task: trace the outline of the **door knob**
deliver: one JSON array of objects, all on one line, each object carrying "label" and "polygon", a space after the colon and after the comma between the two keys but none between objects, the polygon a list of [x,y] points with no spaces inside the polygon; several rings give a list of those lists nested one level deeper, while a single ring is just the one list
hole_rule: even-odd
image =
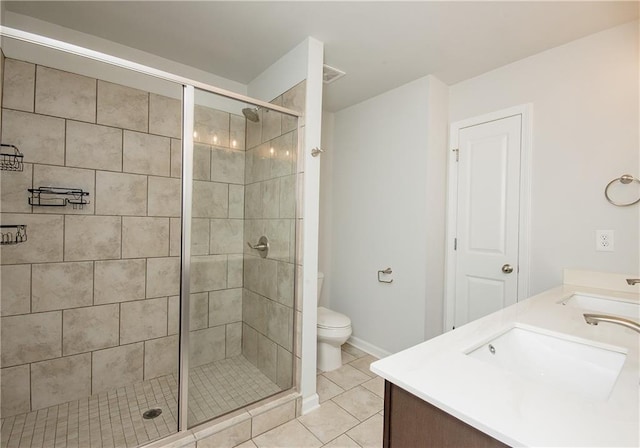
[{"label": "door knob", "polygon": [[513,271],[513,267],[509,264],[504,264],[501,269],[503,273],[508,274],[512,273]]}]

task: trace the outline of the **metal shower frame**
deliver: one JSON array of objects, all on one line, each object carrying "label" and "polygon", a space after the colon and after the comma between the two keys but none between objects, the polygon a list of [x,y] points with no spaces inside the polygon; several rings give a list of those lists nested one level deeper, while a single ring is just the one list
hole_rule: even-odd
[{"label": "metal shower frame", "polygon": [[[178,401],[178,434],[188,431],[187,421],[188,409],[189,323],[191,252],[192,189],[193,181],[193,155],[194,145],[193,138],[195,99],[195,88],[231,99],[299,118],[302,117],[302,113],[188,78],[160,70],[131,61],[47,37],[0,25],[0,36],[49,48],[122,68],[145,75],[182,85],[183,89],[182,138],[182,153],[181,230],[182,234],[181,245],[180,306]],[[301,120],[297,119],[298,151],[302,127]]]}]

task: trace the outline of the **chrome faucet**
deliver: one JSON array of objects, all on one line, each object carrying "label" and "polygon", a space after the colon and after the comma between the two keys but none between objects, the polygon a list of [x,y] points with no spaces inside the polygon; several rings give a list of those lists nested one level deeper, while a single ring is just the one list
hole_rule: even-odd
[{"label": "chrome faucet", "polygon": [[634,278],[636,279],[629,278],[631,279],[626,279],[627,283],[632,286],[636,284],[640,283],[640,278]]},{"label": "chrome faucet", "polygon": [[620,325],[633,330],[640,333],[640,323],[624,318],[615,316],[599,314],[591,314],[585,313],[583,315],[585,320],[587,324],[596,326],[600,322],[606,322],[615,324]]}]

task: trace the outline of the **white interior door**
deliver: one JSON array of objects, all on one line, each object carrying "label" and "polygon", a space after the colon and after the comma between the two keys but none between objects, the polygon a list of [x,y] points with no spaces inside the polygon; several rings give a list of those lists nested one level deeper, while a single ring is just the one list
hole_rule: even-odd
[{"label": "white interior door", "polygon": [[520,181],[520,166],[522,139],[522,125],[521,114],[458,129],[458,173],[455,263],[455,327],[459,326],[515,303],[518,295],[518,260]]}]

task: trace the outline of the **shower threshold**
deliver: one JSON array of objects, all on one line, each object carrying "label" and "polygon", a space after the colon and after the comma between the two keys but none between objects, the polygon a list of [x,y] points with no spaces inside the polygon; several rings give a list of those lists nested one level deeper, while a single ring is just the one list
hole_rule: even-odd
[{"label": "shower threshold", "polygon": [[[176,432],[177,428],[177,375],[172,374],[121,387],[117,389],[46,408],[1,419],[1,447],[6,448],[108,448],[132,448],[160,439]],[[189,378],[189,426],[193,426],[277,393],[281,389],[241,355],[192,368]],[[150,409],[162,409],[161,413],[153,419],[143,419],[143,414]]]}]

